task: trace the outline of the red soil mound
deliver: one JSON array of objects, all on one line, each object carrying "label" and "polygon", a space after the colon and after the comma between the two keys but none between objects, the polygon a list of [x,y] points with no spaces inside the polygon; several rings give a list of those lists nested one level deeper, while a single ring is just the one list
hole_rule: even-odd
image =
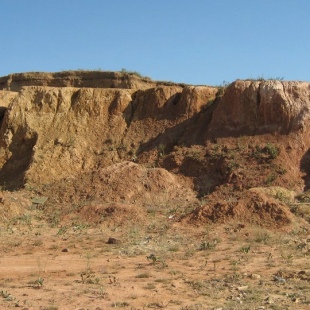
[{"label": "red soil mound", "polygon": [[218,200],[214,199],[205,205],[197,208],[190,214],[186,216],[185,220],[188,222],[197,224],[210,222],[219,223],[224,223],[233,219],[235,219],[246,223],[250,223],[261,226],[279,228],[291,223],[294,217],[286,205],[273,198],[269,197],[265,194],[249,190],[243,193],[241,197],[231,201],[227,200]]}]

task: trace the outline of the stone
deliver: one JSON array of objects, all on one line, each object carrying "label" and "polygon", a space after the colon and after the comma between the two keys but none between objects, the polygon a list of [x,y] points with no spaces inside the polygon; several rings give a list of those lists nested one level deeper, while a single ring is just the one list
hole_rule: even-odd
[{"label": "stone", "polygon": [[121,241],[118,239],[111,237],[110,236],[107,242],[109,244],[121,244]]},{"label": "stone", "polygon": [[251,274],[251,278],[254,279],[259,279],[262,277],[258,274]]}]

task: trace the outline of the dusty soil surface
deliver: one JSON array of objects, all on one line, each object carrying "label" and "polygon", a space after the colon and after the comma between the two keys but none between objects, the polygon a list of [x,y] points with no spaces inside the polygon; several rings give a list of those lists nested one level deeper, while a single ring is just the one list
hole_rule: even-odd
[{"label": "dusty soil surface", "polygon": [[[178,220],[174,210],[159,212],[152,210],[142,215],[124,213],[122,206],[114,205],[114,211],[104,213],[107,220],[95,225],[90,224],[84,211],[74,219],[59,222],[53,217],[48,217],[49,210],[33,206],[24,210],[23,214],[14,216],[1,227],[0,244],[0,274],[1,280],[0,303],[1,310],[18,307],[22,309],[112,309],[116,308],[135,309],[310,309],[310,267],[309,263],[310,247],[309,224],[305,221],[295,221],[281,230],[267,229],[237,220],[230,220],[222,224],[194,225],[185,225]],[[92,222],[96,222],[93,215],[88,217]],[[103,215],[97,213],[97,219]]]}]

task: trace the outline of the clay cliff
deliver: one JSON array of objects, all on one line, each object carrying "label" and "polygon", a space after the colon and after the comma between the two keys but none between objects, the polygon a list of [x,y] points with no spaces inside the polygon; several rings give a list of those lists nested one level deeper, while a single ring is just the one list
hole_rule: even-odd
[{"label": "clay cliff", "polygon": [[276,134],[289,134],[306,128],[309,118],[309,95],[310,87],[309,83],[303,82],[287,82],[271,80],[265,81],[237,81],[231,84],[227,89],[213,116],[211,124],[213,133],[223,130],[222,135],[239,135],[243,134],[254,135],[267,133]]},{"label": "clay cliff", "polygon": [[0,143],[0,184],[7,189],[14,190],[25,188],[50,197],[50,201],[73,203],[82,199],[90,201],[123,202],[142,205],[164,205],[172,201],[176,205],[196,203],[200,199],[216,195],[218,200],[233,196],[237,199],[241,193],[255,187],[279,186],[299,192],[307,188],[310,162],[309,150],[310,144],[309,133],[310,84],[305,82],[238,80],[226,87],[196,86],[152,81],[132,74],[113,72],[63,72],[59,73],[36,73],[14,74],[0,79],[0,112],[1,120]]}]

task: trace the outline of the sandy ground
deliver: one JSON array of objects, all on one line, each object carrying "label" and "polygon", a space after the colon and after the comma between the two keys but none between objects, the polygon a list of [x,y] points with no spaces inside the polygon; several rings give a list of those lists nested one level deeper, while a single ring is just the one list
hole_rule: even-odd
[{"label": "sandy ground", "polygon": [[[146,223],[131,223],[121,226],[106,225],[102,224],[92,227],[82,224],[70,223],[54,226],[41,219],[43,210],[35,210],[26,216],[20,216],[1,226],[0,244],[1,248],[0,261],[0,308],[47,309],[188,309],[310,309],[310,239],[308,227],[297,225],[281,231],[273,231],[240,223],[235,221],[219,225],[207,225],[198,227],[188,226],[175,222],[163,215],[149,214]],[[106,243],[110,237],[116,238],[120,243],[112,244]]]}]

